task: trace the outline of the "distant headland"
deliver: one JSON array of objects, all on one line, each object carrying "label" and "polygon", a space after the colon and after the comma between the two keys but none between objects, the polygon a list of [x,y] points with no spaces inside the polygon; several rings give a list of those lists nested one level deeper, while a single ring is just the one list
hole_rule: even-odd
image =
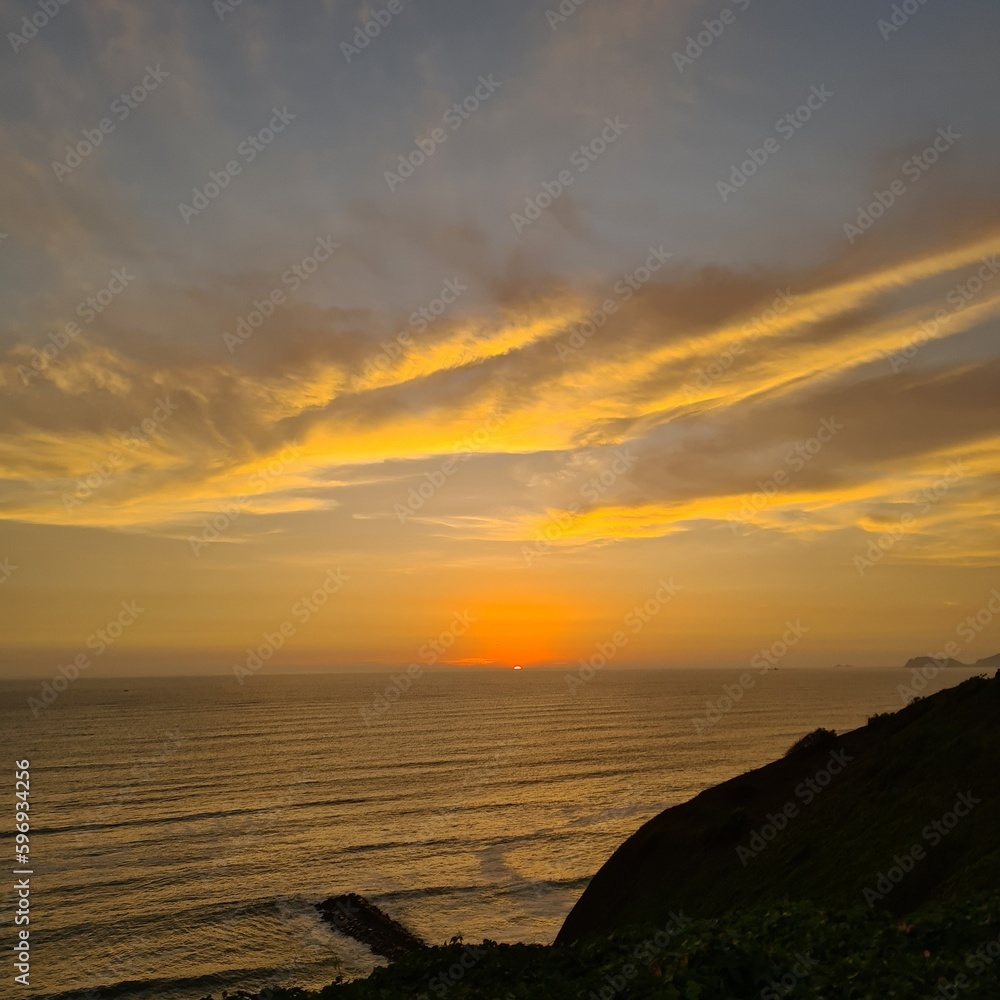
[{"label": "distant headland", "polygon": [[991,656],[982,658],[971,664],[963,662],[951,657],[920,656],[909,659],[904,666],[905,669],[944,668],[991,669],[1000,668],[1000,652]]}]

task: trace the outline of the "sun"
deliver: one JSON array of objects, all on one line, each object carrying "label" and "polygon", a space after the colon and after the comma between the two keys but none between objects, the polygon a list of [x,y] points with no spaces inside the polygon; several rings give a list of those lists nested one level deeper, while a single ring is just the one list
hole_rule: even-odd
[{"label": "sun", "polygon": [[516,665],[512,668],[515,670],[520,670],[522,669],[521,665]]}]

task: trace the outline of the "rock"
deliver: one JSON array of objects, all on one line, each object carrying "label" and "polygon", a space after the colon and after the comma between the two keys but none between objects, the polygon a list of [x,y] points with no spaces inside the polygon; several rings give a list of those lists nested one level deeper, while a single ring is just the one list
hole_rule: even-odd
[{"label": "rock", "polygon": [[323,919],[340,932],[365,944],[375,953],[391,960],[395,960],[413,951],[426,947],[423,941],[368,900],[354,892],[331,897],[315,905]]}]

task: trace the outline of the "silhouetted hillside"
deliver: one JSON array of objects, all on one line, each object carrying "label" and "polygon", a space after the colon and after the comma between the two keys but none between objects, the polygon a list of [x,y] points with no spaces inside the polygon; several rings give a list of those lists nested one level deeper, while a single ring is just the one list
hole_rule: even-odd
[{"label": "silhouetted hillside", "polygon": [[829,734],[775,762],[716,786],[650,820],[622,845],[596,875],[568,917],[556,941],[563,944],[593,933],[606,933],[630,923],[657,923],[678,908],[691,915],[718,917],[738,907],[773,904],[788,898],[827,907],[866,903],[900,914],[997,885],[1000,872],[1000,726],[1000,674],[992,679],[976,678],[917,702],[897,713],[875,716],[867,726],[831,740]]}]

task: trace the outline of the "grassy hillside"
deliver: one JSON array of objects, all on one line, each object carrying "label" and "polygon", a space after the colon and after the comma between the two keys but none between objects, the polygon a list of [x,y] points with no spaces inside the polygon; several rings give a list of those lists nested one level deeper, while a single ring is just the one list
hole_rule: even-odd
[{"label": "grassy hillside", "polygon": [[896,914],[908,914],[931,902],[962,898],[985,886],[1000,887],[1000,675],[992,679],[974,678],[837,738],[815,740],[812,746],[708,790],[688,802],[660,813],[629,838],[599,871],[567,919],[557,941],[563,943],[630,923],[656,923],[677,907],[693,915],[720,916],[733,909],[793,899],[824,906],[874,905]]}]

